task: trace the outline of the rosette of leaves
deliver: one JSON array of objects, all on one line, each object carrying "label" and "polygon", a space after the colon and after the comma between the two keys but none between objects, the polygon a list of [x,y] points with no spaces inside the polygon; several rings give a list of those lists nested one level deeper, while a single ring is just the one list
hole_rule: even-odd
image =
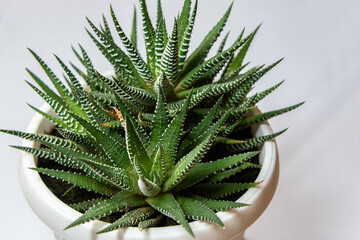
[{"label": "rosette of leaves", "polygon": [[[196,15],[198,2],[192,7],[191,0],[185,0],[182,11],[174,21],[172,31],[168,33],[160,2],[158,2],[156,26],[151,23],[145,0],[139,0],[145,43],[146,59],[142,58],[137,47],[137,19],[135,10],[132,32],[129,38],[123,31],[111,7],[111,18],[123,46],[117,45],[105,17],[99,29],[88,19],[92,32],[87,31],[92,40],[114,69],[111,77],[101,75],[97,72],[85,50],[80,45],[80,52],[74,51],[86,71],[71,64],[76,73],[84,79],[88,87],[84,89],[78,78],[63,61],[56,57],[64,71],[65,85],[52,71],[36,53],[30,50],[56,89],[56,93],[31,71],[27,70],[39,87],[29,84],[54,110],[56,117],[31,106],[36,111],[55,124],[62,137],[45,134],[24,133],[19,131],[1,130],[6,133],[41,143],[42,147],[34,148],[18,146],[13,147],[40,157],[54,161],[68,168],[68,172],[46,168],[33,168],[38,172],[64,181],[102,196],[72,205],[74,209],[86,212],[66,228],[73,227],[120,211],[126,212],[99,233],[103,233],[129,226],[137,226],[141,229],[159,225],[165,216],[182,225],[193,237],[194,235],[188,223],[191,219],[207,221],[225,227],[215,212],[246,206],[242,203],[226,200],[227,196],[255,186],[257,182],[243,183],[225,181],[248,167],[261,167],[248,161],[259,152],[252,150],[264,142],[279,135],[282,131],[270,135],[246,139],[238,133],[252,125],[294,109],[301,104],[269,112],[254,115],[252,111],[258,102],[280,86],[282,82],[264,91],[248,96],[255,83],[281,60],[270,65],[247,68],[248,63],[244,63],[244,57],[258,29],[246,36],[243,31],[229,47],[225,48],[228,34],[222,40],[214,57],[207,58],[208,53],[224,28],[230,13],[232,5],[189,57],[188,52]],[[205,156],[215,146],[221,149],[223,155],[215,159]]]}]

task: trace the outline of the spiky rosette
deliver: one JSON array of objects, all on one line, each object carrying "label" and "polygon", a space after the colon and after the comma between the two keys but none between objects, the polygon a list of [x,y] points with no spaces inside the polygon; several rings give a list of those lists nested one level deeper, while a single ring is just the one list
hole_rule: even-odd
[{"label": "spiky rosette", "polygon": [[[114,67],[113,76],[104,76],[97,72],[85,50],[80,45],[80,52],[74,51],[86,70],[82,70],[72,65],[75,70],[85,81],[88,87],[85,91],[81,83],[66,64],[56,57],[65,73],[66,87],[37,54],[30,50],[56,88],[57,94],[28,69],[28,73],[41,88],[28,83],[52,108],[59,118],[31,107],[54,123],[62,137],[5,130],[0,131],[41,143],[43,147],[37,149],[17,146],[21,150],[68,167],[66,171],[38,167],[33,170],[95,193],[101,197],[74,204],[73,208],[85,212],[81,217],[70,224],[68,228],[121,211],[127,212],[99,233],[105,233],[122,227],[137,226],[141,229],[162,224],[165,215],[183,226],[193,236],[188,220],[203,220],[225,227],[215,212],[245,206],[246,204],[230,201],[226,197],[257,185],[256,182],[244,183],[224,181],[248,168],[261,167],[249,161],[259,152],[252,150],[264,142],[277,136],[283,131],[271,135],[252,138],[245,137],[236,133],[250,126],[296,108],[301,104],[269,112],[253,115],[252,111],[258,102],[277,88],[280,84],[251,96],[246,96],[257,81],[282,60],[268,66],[253,67],[247,70],[243,60],[258,29],[244,37],[244,30],[229,47],[225,49],[227,34],[221,43],[216,55],[207,59],[208,53],[224,28],[230,13],[232,5],[191,55],[187,56],[197,9],[197,0],[191,11],[191,0],[185,0],[182,12],[174,22],[172,31],[168,33],[159,0],[156,28],[150,20],[145,0],[139,0],[146,48],[146,60],[142,58],[137,47],[137,36],[136,17],[130,39],[123,31],[113,9],[110,7],[111,17],[123,47],[117,45],[105,18],[102,26],[98,28],[88,19],[92,32],[88,31],[89,35],[101,52]],[[215,160],[205,155],[215,147],[222,150]]]}]

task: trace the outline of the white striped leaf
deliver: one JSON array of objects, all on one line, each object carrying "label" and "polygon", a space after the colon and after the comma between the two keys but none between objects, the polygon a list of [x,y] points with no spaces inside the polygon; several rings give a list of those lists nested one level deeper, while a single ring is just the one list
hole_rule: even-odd
[{"label": "white striped leaf", "polygon": [[111,15],[116,29],[119,36],[124,45],[128,52],[128,55],[140,76],[150,85],[153,81],[153,77],[150,70],[139,54],[136,48],[128,38],[124,32],[123,31],[116,17],[112,7],[110,6]]},{"label": "white striped leaf", "polygon": [[133,207],[140,207],[146,205],[146,203],[142,197],[125,191],[121,191],[115,195],[111,198],[104,201],[94,206],[85,212],[85,213],[72,223],[65,228],[68,229],[86,222],[92,220],[97,219],[103,216],[105,216],[118,211],[122,209],[125,209]]}]

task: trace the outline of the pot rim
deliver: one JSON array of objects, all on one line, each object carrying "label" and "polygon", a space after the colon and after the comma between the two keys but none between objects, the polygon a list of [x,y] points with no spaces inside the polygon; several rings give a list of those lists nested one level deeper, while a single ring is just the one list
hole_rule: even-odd
[{"label": "pot rim", "polygon": [[[162,227],[153,227],[140,232],[135,226],[117,230],[106,234],[97,235],[96,232],[109,224],[104,222],[97,220],[86,223],[64,231],[62,230],[70,223],[82,215],[64,203],[53,194],[46,186],[36,171],[30,171],[28,168],[36,167],[36,158],[29,153],[21,152],[21,157],[19,167],[19,173],[20,183],[23,192],[28,203],[37,216],[58,235],[62,236],[68,240],[107,239],[149,239],[153,240],[168,239],[193,239],[181,225]],[[218,217],[225,223],[226,231],[212,223],[196,221],[189,223],[197,239],[231,239],[236,236],[243,233],[264,211],[270,202],[273,196],[277,185],[279,174],[279,163],[276,142],[273,140],[266,142],[262,145],[259,160],[262,167],[256,181],[261,183],[257,186],[246,191],[237,201],[252,205],[245,207],[239,208],[217,213]],[[35,133],[43,133],[52,127],[55,126],[37,112],[28,126],[26,132]],[[268,122],[265,122],[258,125],[254,131],[256,136],[272,134],[273,132]],[[37,147],[38,144],[28,140],[23,140],[23,146],[28,147]],[[51,113],[51,108],[46,104],[40,109],[44,112]]]}]

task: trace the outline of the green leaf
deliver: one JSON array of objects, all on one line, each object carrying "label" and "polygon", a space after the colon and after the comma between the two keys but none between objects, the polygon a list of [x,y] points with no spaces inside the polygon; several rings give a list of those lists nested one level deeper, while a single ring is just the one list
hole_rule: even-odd
[{"label": "green leaf", "polygon": [[185,32],[187,28],[189,21],[191,4],[191,0],[184,0],[184,2],[182,10],[179,18],[178,19],[178,27],[179,31],[178,36],[179,39],[182,39]]},{"label": "green leaf", "polygon": [[159,186],[161,186],[162,185],[164,180],[165,180],[166,175],[165,166],[166,168],[165,155],[164,150],[162,146],[160,146],[157,151],[155,155],[153,161],[153,165],[150,174],[150,178],[153,182]]},{"label": "green leaf", "polygon": [[117,88],[115,88],[116,92],[121,93],[117,90],[121,90],[124,97],[128,102],[132,103],[138,107],[140,107],[137,105],[145,105],[144,109],[149,109],[153,110],[154,105],[155,107],[156,99],[153,94],[147,91],[140,88],[130,86],[126,86],[126,85],[114,79],[114,81],[117,85]]},{"label": "green leaf", "polygon": [[108,24],[104,14],[102,16],[103,22],[103,26],[100,25],[100,27],[102,31],[104,34],[105,35],[110,38],[112,39],[112,35]]},{"label": "green leaf", "polygon": [[95,126],[98,125],[103,125],[103,122],[111,122],[116,120],[117,118],[108,111],[109,110],[104,108],[106,108],[101,102],[96,99],[95,100],[89,92],[88,94],[89,104],[91,107],[91,111],[90,109],[91,114],[96,120],[96,124],[94,124]]},{"label": "green leaf", "polygon": [[179,204],[173,195],[169,193],[163,193],[165,194],[158,195],[154,197],[148,198],[146,200],[147,203],[160,212],[165,215],[173,219],[178,223],[182,225],[185,229],[191,236],[195,237],[189,225]]},{"label": "green leaf", "polygon": [[140,174],[139,171],[137,176],[142,177],[144,173],[147,178],[149,173],[152,166],[152,162],[146,151],[145,147],[142,142],[140,138],[140,136],[136,130],[133,123],[127,115],[125,115],[126,142],[128,155],[133,165],[136,161],[141,167],[142,168],[146,170]]},{"label": "green leaf", "polygon": [[84,157],[82,162],[81,160],[66,156],[65,155],[54,150],[46,148],[38,148],[40,149],[18,146],[10,146],[12,147],[39,157],[46,159],[52,160],[61,165],[72,168],[81,170],[91,177],[96,179],[99,181],[109,185],[114,185],[112,186],[117,187],[117,185],[112,183],[108,181],[103,178],[90,167],[84,163]]},{"label": "green leaf", "polygon": [[140,88],[130,86],[126,86],[123,84],[119,82],[116,82],[124,87],[121,87],[134,99],[141,103],[153,108],[154,107],[156,103],[156,99],[154,95],[148,91]]},{"label": "green leaf", "polygon": [[217,212],[218,211],[224,211],[230,209],[242,207],[246,206],[250,206],[247,204],[237,202],[221,200],[213,200],[200,197],[199,197],[194,198],[198,201],[199,201],[205,205],[210,209],[213,211]]},{"label": "green leaf", "polygon": [[111,196],[118,192],[119,190],[110,186],[106,185],[103,183],[87,175],[76,173],[57,170],[42,168],[30,168],[38,172],[49,176],[69,183],[75,186],[104,195]]},{"label": "green leaf", "polygon": [[223,73],[221,77],[218,81],[218,83],[220,83],[230,81],[239,76],[240,74],[241,76],[241,71],[247,67],[250,63],[251,62],[248,62],[244,64],[240,67],[238,68],[232,73],[227,76],[226,73],[227,70],[229,66],[232,61],[232,58],[230,58],[228,64],[225,68]]},{"label": "green leaf", "polygon": [[150,140],[148,148],[148,152],[152,152],[158,143],[161,137],[166,129],[168,125],[168,116],[165,97],[161,87],[161,85],[158,93],[158,97],[155,111],[153,116],[150,136]]},{"label": "green leaf", "polygon": [[286,131],[288,129],[283,129],[285,130],[279,131],[279,132],[263,136],[251,138],[249,139],[244,139],[242,143],[226,145],[225,148],[226,149],[231,152],[236,152],[248,150],[260,145],[261,144],[280,135]]},{"label": "green leaf", "polygon": [[156,32],[155,34],[162,34],[162,38],[161,36],[162,41],[162,45],[165,47],[168,41],[168,36],[165,19],[163,13],[162,7],[161,0],[158,0],[157,9],[157,11]]},{"label": "green leaf", "polygon": [[218,54],[222,52],[225,46],[227,40],[230,33],[229,31],[224,37],[219,46],[217,53]]},{"label": "green leaf", "polygon": [[243,163],[260,152],[249,152],[247,153],[235,155],[221,159],[212,162],[204,163],[200,163],[194,166],[190,173],[186,176],[180,184],[173,189],[174,192],[182,190],[194,185],[199,182],[211,176],[220,172],[225,169],[228,169]]},{"label": "green leaf", "polygon": [[211,68],[200,77],[197,81],[195,85],[197,86],[201,86],[207,84],[213,84],[214,79],[221,71],[226,65],[230,60],[233,54],[232,53],[229,57],[222,60]]},{"label": "green leaf", "polygon": [[200,65],[196,67],[182,78],[181,82],[175,87],[175,91],[178,92],[187,89],[192,86],[198,81],[203,78],[204,74],[205,74],[219,64],[223,66],[227,63],[226,62],[236,50],[244,44],[245,44],[248,39],[249,39],[251,35],[247,36],[246,38],[242,39],[243,31],[237,39],[233,45],[223,52],[220,53],[205,62]]},{"label": "green leaf", "polygon": [[65,64],[58,56],[54,54],[55,57],[58,62],[68,76],[72,86],[76,88],[76,89],[80,89],[83,90],[81,83],[79,82],[75,76]]},{"label": "green leaf", "polygon": [[97,198],[93,199],[78,203],[74,204],[70,204],[70,207],[77,211],[85,211],[94,206],[105,200],[104,198],[100,197],[101,198]]},{"label": "green leaf", "polygon": [[163,73],[161,63],[161,61],[166,44],[165,45],[164,34],[164,21],[163,19],[160,21],[158,21],[155,36],[155,53],[156,63],[156,67],[155,74],[156,72],[156,77],[158,77]]},{"label": "green leaf", "polygon": [[[176,98],[176,94],[175,93],[173,84],[172,84],[166,76],[165,72],[162,72],[155,83],[156,84],[155,87],[158,88],[161,86],[165,96],[165,100],[166,99],[170,101]],[[156,92],[160,91],[157,89],[155,89]]]},{"label": "green leaf", "polygon": [[[229,119],[228,117],[229,122],[237,122],[243,119],[244,115],[250,112],[255,109],[256,109],[256,106],[247,107],[243,106],[241,106],[239,107],[234,109],[230,114]],[[218,113],[221,114],[221,111]]]},{"label": "green leaf", "polygon": [[161,0],[158,0],[157,3],[157,14],[156,25],[160,25],[158,24],[163,21],[164,17],[162,7]]},{"label": "green leaf", "polygon": [[37,112],[50,122],[55,126],[61,127],[65,129],[66,128],[68,128],[68,130],[73,130],[60,119],[52,115],[42,111],[36,108],[29,104],[26,104],[29,106],[34,110]]},{"label": "green leaf", "polygon": [[196,66],[200,65],[203,62],[211,48],[214,43],[217,39],[224,27],[230,14],[233,5],[232,3],[224,15],[216,25],[207,35],[201,43],[186,61],[184,65],[184,68],[182,74],[184,75],[190,71]]},{"label": "green leaf", "polygon": [[164,132],[157,146],[158,147],[163,146],[165,153],[166,165],[166,169],[168,170],[172,168],[174,166],[176,158],[176,153],[182,132],[183,127],[185,120],[186,115],[192,93],[190,93],[187,98],[181,110],[177,116],[173,119]]},{"label": "green leaf", "polygon": [[166,46],[169,39],[167,38],[169,38],[167,30],[166,23],[165,19],[164,18],[162,22],[163,27],[163,29],[162,27],[163,32],[164,46]]},{"label": "green leaf", "polygon": [[57,102],[57,100],[50,97],[30,83],[26,81],[27,84],[41,97],[47,102],[54,111],[62,120],[69,130],[73,130],[77,132],[82,133],[83,129],[76,120],[72,118],[69,111],[67,107],[61,104],[61,102]]},{"label": "green leaf", "polygon": [[157,226],[159,225],[163,218],[163,215],[160,215],[155,218],[148,219],[141,221],[138,225],[139,231],[142,231],[144,229]]},{"label": "green leaf", "polygon": [[227,74],[230,74],[243,65],[243,61],[248,50],[250,45],[252,42],[255,36],[261,25],[259,25],[254,31],[249,39],[243,46],[240,50],[239,52],[232,62],[232,63],[227,71]]},{"label": "green leaf", "polygon": [[136,6],[134,6],[133,20],[132,27],[132,32],[130,38],[131,41],[134,47],[137,48],[137,17]]},{"label": "green leaf", "polygon": [[154,114],[148,113],[140,113],[139,112],[138,117],[139,122],[146,123],[151,123],[148,125],[151,125],[152,120],[153,122]]},{"label": "green leaf", "polygon": [[140,207],[146,205],[146,203],[142,197],[126,191],[121,191],[115,195],[115,196],[100,203],[94,206],[87,211],[80,217],[68,226],[65,228],[67,229],[81,224],[91,220],[97,219],[103,216],[105,216],[123,209],[127,209],[133,207]]},{"label": "green leaf", "polygon": [[226,129],[225,133],[228,134],[234,130],[235,129],[239,130],[242,129],[251,124],[254,124],[262,122],[274,117],[285,113],[293,110],[305,103],[303,101],[302,103],[296,104],[289,107],[284,108],[277,110],[267,112],[258,114],[251,116],[245,118],[239,122],[235,123]]},{"label": "green leaf", "polygon": [[64,166],[69,167],[76,169],[80,169],[87,173],[88,174],[93,177],[96,177],[96,175],[91,173],[93,172],[84,164],[75,162],[73,159],[68,158],[57,152],[51,149],[46,149],[42,148],[36,149],[38,148],[33,148],[18,146],[9,146],[11,147],[28,153],[41,158],[52,160],[59,164]]},{"label": "green leaf", "polygon": [[187,219],[205,221],[214,223],[224,228],[224,224],[223,223],[216,214],[205,205],[199,201],[191,198],[179,197],[177,197],[177,201],[178,201]]},{"label": "green leaf", "polygon": [[90,92],[89,95],[95,100],[100,103],[104,105],[118,107],[118,102],[116,96],[115,98],[115,93],[110,93],[94,92]]},{"label": "green leaf", "polygon": [[183,148],[179,149],[178,154],[179,155],[185,154],[185,153],[189,151],[202,142],[206,139],[209,134],[213,134],[215,138],[229,115],[232,109],[230,109],[215,123],[210,127],[207,129],[188,144],[187,145],[183,145]]},{"label": "green leaf", "polygon": [[138,224],[140,222],[148,218],[153,215],[156,211],[153,208],[149,207],[141,207],[143,208],[138,208],[134,210],[130,211],[126,213],[118,220],[113,223],[109,226],[105,228],[98,232],[98,234],[100,234],[110,232],[118,229],[123,227],[134,226]]},{"label": "green leaf", "polygon": [[[190,101],[188,109],[192,109],[193,108],[197,105],[204,99],[208,96],[208,94],[210,87],[209,87],[201,90],[196,93],[191,95]],[[169,103],[168,105],[169,115],[172,117],[176,116],[181,109],[181,108],[186,101],[186,99],[183,99],[181,100]],[[189,93],[190,92],[186,93],[189,94]]]},{"label": "green leaf", "polygon": [[117,121],[115,121],[107,122],[103,124],[102,125],[106,127],[108,127],[112,129],[118,130],[120,129],[124,129],[123,122],[124,121],[119,120]]},{"label": "green leaf", "polygon": [[207,181],[204,182],[208,183],[212,183],[224,181],[224,180],[229,178],[237,174],[245,169],[250,168],[260,168],[260,165],[249,163],[251,162],[246,162],[241,165],[237,167],[227,170],[220,172],[205,180]]},{"label": "green leaf", "polygon": [[149,85],[152,83],[153,79],[152,73],[148,67],[139,54],[136,48],[127,37],[125,33],[123,31],[119,23],[111,6],[110,7],[111,15],[116,29],[120,38],[129,54],[130,59],[135,67],[136,69],[139,74],[145,81]]},{"label": "green leaf", "polygon": [[[197,93],[206,90],[207,94],[206,97],[212,97],[224,94],[230,92],[241,85],[245,80],[247,78],[253,74],[259,69],[255,67],[249,70],[244,74],[240,76],[238,76],[230,81],[218,83],[213,83],[201,86],[193,89],[194,92]],[[190,90],[185,90],[176,94],[178,98],[183,98]]]},{"label": "green leaf", "polygon": [[242,191],[256,186],[260,183],[218,183],[220,184],[214,183],[210,183],[208,184],[198,184],[194,186],[190,189],[190,191],[206,198],[215,199],[221,198]]},{"label": "green leaf", "polygon": [[[85,66],[85,62],[83,58],[80,54],[74,47],[75,46],[71,46],[73,52],[77,58],[82,64],[83,65]],[[85,76],[87,75],[85,73],[81,71],[82,73],[78,75]],[[75,66],[78,70],[76,71],[79,73],[80,69],[79,68]],[[73,64],[72,66],[74,66]],[[80,44],[79,45],[80,47]]]},{"label": "green leaf", "polygon": [[[88,153],[82,151],[78,148],[70,148],[67,146],[58,142],[51,141],[37,140],[39,142],[45,145],[46,146],[51,148],[69,158],[79,159],[86,160],[94,161],[101,164],[111,164],[111,163],[108,159],[101,156],[99,155],[101,154],[96,155]],[[65,141],[62,139],[61,139],[61,140]],[[52,135],[47,135],[50,136]]]},{"label": "green leaf", "polygon": [[203,157],[211,146],[214,139],[214,134],[213,133],[209,134],[208,134],[207,138],[200,144],[185,156],[179,160],[177,164],[170,170],[168,179],[165,182],[162,188],[162,192],[166,192],[170,190],[180,183],[181,181],[191,170]]},{"label": "green leaf", "polygon": [[[140,123],[136,121],[136,120],[132,115],[130,111],[124,103],[124,102],[119,94],[116,93],[118,92],[113,91],[115,98],[116,105],[118,108],[118,112],[123,116],[127,115],[131,120],[133,123],[135,128],[140,136],[141,141],[143,142],[144,146],[147,146],[148,142],[148,136],[147,134]],[[136,113],[138,113],[137,111]]]},{"label": "green leaf", "polygon": [[85,129],[89,134],[95,138],[97,143],[101,146],[105,153],[114,164],[119,167],[126,169],[131,169],[131,166],[130,161],[128,157],[126,149],[124,145],[125,141],[119,142],[120,135],[118,135],[118,139],[116,139],[112,137],[100,130],[96,128],[89,123],[85,120],[78,116],[74,115],[73,116]]},{"label": "green leaf", "polygon": [[282,61],[284,59],[281,59],[276,62],[272,64],[267,67],[262,69],[262,67],[258,68],[255,68],[257,72],[253,72],[247,76],[247,77],[241,85],[230,94],[228,94],[226,99],[224,101],[224,105],[225,107],[236,106],[240,103],[252,88],[255,83],[263,76],[269,71]]},{"label": "green leaf", "polygon": [[98,36],[102,43],[100,43],[87,29],[87,32],[95,44],[112,65],[113,65],[116,75],[120,76],[122,80],[123,80],[131,85],[140,86],[145,89],[149,89],[147,85],[138,73],[129,58],[112,39],[105,35],[97,28],[95,26],[88,18],[87,20],[90,26],[97,36]]},{"label": "green leaf", "polygon": [[167,77],[173,85],[177,82],[176,81],[178,74],[178,66],[179,68],[178,59],[178,34],[177,23],[175,20],[174,26],[171,37],[170,38],[166,46],[163,54],[161,60],[161,67],[162,69],[165,73]]},{"label": "green leaf", "polygon": [[284,80],[274,86],[254,95],[248,98],[244,103],[239,106],[241,107],[248,107],[253,106],[264,98],[279,87],[284,81]]},{"label": "green leaf", "polygon": [[187,56],[190,44],[190,41],[195,21],[197,11],[198,1],[196,0],[194,8],[191,16],[190,21],[188,21],[190,10],[190,0],[188,0],[184,2],[184,6],[183,11],[184,15],[180,16],[178,24],[179,28],[179,69],[181,70]]},{"label": "green leaf", "polygon": [[[220,79],[217,80],[218,83],[224,82],[227,77],[227,75],[226,74],[234,58],[234,52],[227,61],[225,65],[222,70],[222,73]],[[237,73],[239,73],[238,71]]]},{"label": "green leaf", "polygon": [[45,144],[53,144],[64,147],[65,148],[74,149],[78,149],[77,145],[70,141],[55,136],[44,134],[37,134],[29,133],[13,130],[6,130],[0,129],[0,133],[1,132],[15,136],[25,139],[34,141],[39,142]]},{"label": "green leaf", "polygon": [[136,177],[132,174],[128,172],[128,171],[118,167],[114,167],[109,165],[97,162],[89,159],[83,158],[84,159],[80,159],[80,161],[87,165],[88,169],[89,168],[100,177],[106,181],[109,182],[114,185],[121,189],[122,189],[138,194],[140,193],[136,180]]},{"label": "green leaf", "polygon": [[139,0],[140,4],[140,9],[142,17],[143,30],[145,43],[146,48],[147,62],[151,70],[154,71],[155,69],[155,44],[154,46],[155,40],[155,31],[151,22],[147,8],[146,1],[144,0]]},{"label": "green leaf", "polygon": [[245,141],[243,140],[232,139],[224,137],[219,137],[219,136],[215,138],[215,142],[217,143],[230,144],[228,145],[232,144],[236,144],[245,143]]},{"label": "green leaf", "polygon": [[45,93],[47,95],[56,101],[62,104],[62,105],[66,105],[65,104],[64,100],[51,90],[42,80],[31,71],[29,69],[25,69],[32,78],[40,87]]},{"label": "green leaf", "polygon": [[74,48],[73,49],[74,52],[86,69],[86,73],[87,73],[84,79],[92,91],[94,91],[98,89],[100,90],[104,87],[102,85],[98,83],[96,75],[96,72],[90,58],[84,48],[79,44],[79,47],[81,51],[82,57],[82,58],[78,55]]},{"label": "green leaf", "polygon": [[217,102],[210,110],[207,115],[203,118],[201,122],[188,133],[181,143],[178,153],[183,152],[183,149],[186,149],[197,138],[210,128],[213,123],[212,123],[222,101],[222,96]]},{"label": "green leaf", "polygon": [[28,49],[38,62],[48,77],[51,81],[62,98],[63,100],[64,98],[65,102],[69,102],[72,101],[72,97],[70,93],[63,83],[60,81],[52,71],[38,55],[32,50],[28,48]]},{"label": "green leaf", "polygon": [[63,62],[60,58],[55,55],[55,57],[69,78],[71,85],[70,83],[70,88],[71,88],[75,89],[72,91],[73,96],[75,96],[76,101],[71,102],[66,104],[72,112],[86,119],[89,119],[90,110],[88,108],[88,104],[89,104],[87,96],[87,94],[85,93],[81,84],[70,70]]},{"label": "green leaf", "polygon": [[[133,112],[143,111],[147,111],[151,110],[151,105],[149,108],[149,104],[143,104],[139,101],[131,96],[130,94],[131,94],[135,93],[129,88],[131,87],[126,86],[119,81],[115,81],[115,79],[111,80],[105,77],[98,73],[99,80],[111,88],[111,91],[115,94],[121,99],[120,101],[125,103],[125,104],[136,111]],[[118,104],[116,99],[111,99],[110,100],[111,101],[115,101],[114,102],[115,103],[110,105],[120,105]],[[92,94],[93,97],[97,98],[98,95],[96,95]],[[135,95],[139,95],[138,91]],[[109,99],[108,99],[104,99],[108,101]]]},{"label": "green leaf", "polygon": [[[162,7],[161,0],[158,0],[157,9],[157,19],[156,24],[157,30],[155,31],[159,31],[159,34],[162,33],[162,38],[163,44],[165,47],[168,41],[168,36],[165,19],[163,13]],[[158,29],[158,26],[161,26],[161,29]]]}]

